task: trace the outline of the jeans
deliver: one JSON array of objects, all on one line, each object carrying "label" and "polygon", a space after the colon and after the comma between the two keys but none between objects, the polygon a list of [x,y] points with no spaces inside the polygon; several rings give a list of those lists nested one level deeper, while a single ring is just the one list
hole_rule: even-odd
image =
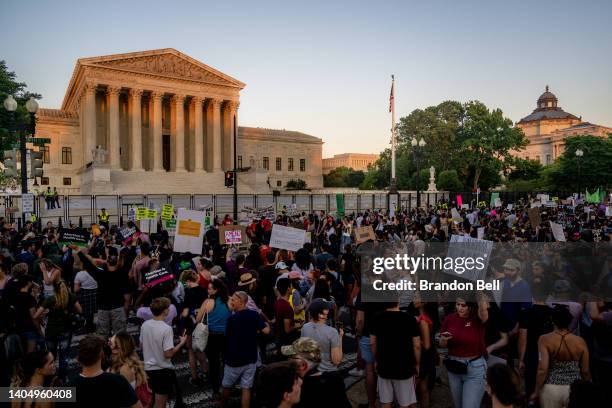
[{"label": "jeans", "polygon": [[485,391],[486,377],[486,372],[487,368],[485,359],[481,357],[475,361],[467,362],[470,360],[453,357],[449,357],[455,360],[466,362],[468,363],[468,370],[466,374],[456,374],[448,372],[449,385],[451,392],[455,408],[479,408]]},{"label": "jeans", "polygon": [[214,393],[219,393],[222,377],[222,372],[221,368],[222,356],[225,350],[226,339],[224,334],[211,332],[208,337],[208,342],[205,351],[205,353],[209,363],[209,377],[212,389]]},{"label": "jeans", "polygon": [[46,339],[47,348],[54,356],[58,362],[58,378],[64,379],[67,373],[68,363],[70,348],[72,337],[72,332],[67,332],[69,333],[59,335],[58,337]]}]

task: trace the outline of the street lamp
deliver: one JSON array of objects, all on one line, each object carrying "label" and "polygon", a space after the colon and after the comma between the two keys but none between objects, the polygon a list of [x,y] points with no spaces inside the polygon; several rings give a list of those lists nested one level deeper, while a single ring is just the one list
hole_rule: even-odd
[{"label": "street lamp", "polygon": [[584,151],[580,149],[575,150],[575,155],[577,159],[578,173],[578,198],[582,197],[581,196],[581,161],[584,154]]},{"label": "street lamp", "polygon": [[22,194],[28,194],[27,181],[27,161],[26,138],[26,133],[35,134],[36,118],[35,116],[39,106],[37,101],[32,96],[26,103],[26,108],[30,115],[29,123],[20,122],[15,125],[16,113],[18,104],[12,95],[10,95],[3,101],[4,108],[9,112],[11,112],[11,122],[9,125],[9,132],[19,131],[19,135],[21,163],[21,180]]},{"label": "street lamp", "polygon": [[417,169],[416,185],[417,197],[417,208],[420,208],[420,161],[423,149],[425,147],[426,143],[422,137],[418,142],[416,137],[411,138],[411,144],[413,152],[413,156]]}]

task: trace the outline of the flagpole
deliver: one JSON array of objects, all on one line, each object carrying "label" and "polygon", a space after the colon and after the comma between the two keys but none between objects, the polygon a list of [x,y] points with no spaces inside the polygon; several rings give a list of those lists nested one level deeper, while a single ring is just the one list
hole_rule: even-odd
[{"label": "flagpole", "polygon": [[394,83],[395,85],[394,75],[390,75],[392,76],[392,85],[390,106],[391,114],[391,180],[389,192],[395,194],[397,193],[396,172],[396,138],[395,125],[394,90]]}]

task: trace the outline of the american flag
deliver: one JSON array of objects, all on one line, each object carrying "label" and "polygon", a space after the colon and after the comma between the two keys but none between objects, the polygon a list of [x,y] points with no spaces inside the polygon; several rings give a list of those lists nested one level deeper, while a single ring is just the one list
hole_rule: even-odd
[{"label": "american flag", "polygon": [[392,84],[390,93],[389,106],[389,112],[393,112],[394,110],[394,77],[392,74]]}]

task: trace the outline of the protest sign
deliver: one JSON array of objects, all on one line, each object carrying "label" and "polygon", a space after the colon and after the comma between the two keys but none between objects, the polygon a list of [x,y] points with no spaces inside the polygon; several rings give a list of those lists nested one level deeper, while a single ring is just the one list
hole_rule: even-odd
[{"label": "protest sign", "polygon": [[249,224],[253,219],[259,221],[262,217],[269,220],[273,223],[276,219],[276,214],[274,206],[270,206],[258,208],[245,206],[240,210],[239,217],[239,222],[242,224]]},{"label": "protest sign", "polygon": [[536,199],[543,203],[549,201],[549,195],[547,194],[537,194],[536,197]]},{"label": "protest sign", "polygon": [[146,218],[149,219],[156,219],[157,217],[157,210],[155,209],[148,209],[147,212]]},{"label": "protest sign", "polygon": [[144,274],[144,285],[149,288],[156,286],[164,282],[169,281],[173,279],[173,275],[168,267],[166,263],[160,264],[154,269],[149,271]]},{"label": "protest sign", "polygon": [[130,242],[128,241],[132,238],[137,238],[140,234],[135,227],[130,228],[126,227],[119,231],[122,237],[123,241],[124,244]]},{"label": "protest sign", "polygon": [[502,206],[502,202],[500,198],[496,198],[494,204],[495,207],[498,208]]},{"label": "protest sign", "polygon": [[128,210],[128,214],[127,216],[129,221],[135,222],[136,220],[136,208],[132,207],[131,206]]},{"label": "protest sign", "polygon": [[214,212],[212,208],[206,208],[204,211],[205,215],[204,218],[204,222],[205,232],[209,229],[214,226]]},{"label": "protest sign", "polygon": [[559,224],[551,221],[549,221],[551,227],[552,233],[556,241],[563,242],[567,241],[566,240],[563,229],[562,225]]},{"label": "protest sign", "polygon": [[[463,270],[443,268],[443,272],[455,277],[459,276],[462,278],[474,281],[485,278],[486,273],[493,245],[492,241],[453,234],[451,237],[447,253],[446,259],[452,259],[459,260],[460,258],[467,259],[476,259],[481,258],[481,262],[484,267],[481,269],[474,263],[470,268],[466,263]],[[459,262],[453,262],[452,265],[459,265]]]},{"label": "protest sign", "polygon": [[246,234],[245,227],[241,225],[226,225],[219,227],[219,237],[221,245],[226,244],[230,245],[233,244],[239,244],[246,243]]},{"label": "protest sign", "polygon": [[161,219],[164,220],[168,220],[172,219],[173,214],[174,210],[173,204],[165,204],[162,206],[161,215]]},{"label": "protest sign", "polygon": [[500,198],[499,197],[499,192],[493,192],[491,193],[490,202],[490,207],[495,207],[496,199]]},{"label": "protest sign", "polygon": [[611,206],[607,206],[605,212],[605,216],[608,217],[612,217],[612,208]]},{"label": "protest sign", "polygon": [[272,229],[269,247],[296,251],[302,248],[305,242],[306,236],[306,231],[304,230],[290,227],[286,227],[278,224],[274,224]]},{"label": "protest sign", "polygon": [[465,210],[469,209],[469,204],[462,204],[461,207],[461,209],[467,209]]},{"label": "protest sign", "polygon": [[539,208],[535,207],[536,208],[530,208],[528,211],[529,220],[532,227],[533,228],[539,227],[541,223],[541,219],[540,212]]},{"label": "protest sign", "polygon": [[459,223],[463,221],[463,220],[458,211],[454,208],[452,208],[451,211],[452,219],[455,223]]},{"label": "protest sign", "polygon": [[512,210],[513,206],[513,204],[507,204],[507,208],[508,210]]},{"label": "protest sign", "polygon": [[485,230],[484,227],[478,227],[477,230],[477,238],[480,239],[484,239],[484,234]]},{"label": "protest sign", "polygon": [[457,193],[456,198],[457,207],[462,208],[463,208],[462,196],[459,193],[458,195]]},{"label": "protest sign", "polygon": [[190,252],[196,254],[200,254],[202,249],[204,230],[203,225],[204,213],[200,211],[189,210],[180,208],[178,214],[176,222],[176,228],[174,244],[174,252]]},{"label": "protest sign", "polygon": [[170,219],[164,221],[164,229],[168,231],[168,235],[171,236],[175,236],[176,228],[176,219]]},{"label": "protest sign", "polygon": [[32,194],[23,194],[21,198],[22,208],[22,212],[25,213],[34,213],[34,195]]},{"label": "protest sign", "polygon": [[90,235],[88,231],[82,228],[72,229],[61,228],[60,231],[59,242],[63,245],[69,245],[73,244],[79,247],[87,247],[90,237]]},{"label": "protest sign", "polygon": [[372,227],[373,226],[363,226],[365,227],[361,227],[355,228],[356,243],[359,244],[366,242],[369,240],[376,240],[376,236]]},{"label": "protest sign", "polygon": [[344,194],[336,194],[336,201],[337,215],[342,218],[345,214],[345,198]]},{"label": "protest sign", "polygon": [[144,219],[147,217],[147,213],[148,209],[145,207],[138,207],[136,210],[136,218],[137,222],[139,220]]}]

